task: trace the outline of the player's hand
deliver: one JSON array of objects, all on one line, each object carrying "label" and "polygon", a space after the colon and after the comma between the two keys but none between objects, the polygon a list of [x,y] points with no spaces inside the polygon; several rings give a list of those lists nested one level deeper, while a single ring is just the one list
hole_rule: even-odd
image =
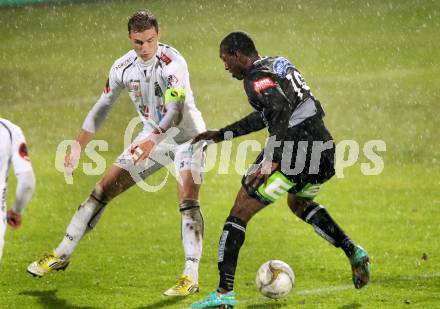
[{"label": "player's hand", "polygon": [[64,162],[65,172],[71,175],[78,165],[79,160],[80,158],[81,148],[80,144],[76,141],[72,146],[70,150],[66,152],[65,158]]},{"label": "player's hand", "polygon": [[216,143],[220,142],[224,139],[223,138],[221,135],[219,130],[208,130],[198,135],[192,140],[191,144],[194,144],[202,140],[206,140],[207,141],[211,140],[215,142]]},{"label": "player's hand", "polygon": [[137,145],[134,145],[130,150],[134,164],[136,165],[141,161],[149,157],[152,152],[156,146],[157,142],[156,134],[151,134],[146,140],[142,142]]},{"label": "player's hand", "polygon": [[7,222],[11,227],[12,229],[16,229],[20,227],[22,221],[22,217],[21,214],[17,213],[12,210],[8,210],[7,213]]},{"label": "player's hand", "polygon": [[279,164],[275,162],[267,161],[263,161],[260,165],[260,166],[255,172],[248,176],[246,180],[246,184],[250,185],[256,189],[261,183],[264,183],[265,187],[267,185],[267,181],[270,175],[278,168]]}]

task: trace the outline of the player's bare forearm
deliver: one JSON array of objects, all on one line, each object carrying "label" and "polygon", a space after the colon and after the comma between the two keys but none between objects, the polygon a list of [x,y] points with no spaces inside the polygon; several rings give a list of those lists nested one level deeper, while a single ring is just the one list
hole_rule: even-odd
[{"label": "player's bare forearm", "polygon": [[66,170],[70,175],[76,167],[79,160],[81,151],[88,142],[92,139],[94,134],[85,130],[81,128],[80,132],[76,140],[76,143],[73,144],[70,150],[71,151],[67,151],[65,156],[64,163]]},{"label": "player's bare forearm", "polygon": [[244,135],[254,132],[258,131],[266,127],[266,125],[263,120],[260,112],[256,111],[243,118],[221,129],[220,128],[220,133],[224,135],[224,133],[228,132],[232,132],[232,138],[238,137]]},{"label": "player's bare forearm", "polygon": [[216,143],[223,141],[223,136],[219,130],[208,130],[195,136],[192,141],[191,144],[194,144],[198,142],[203,140],[207,141],[211,140]]},{"label": "player's bare forearm", "polygon": [[147,159],[153,151],[155,147],[163,138],[163,134],[153,132],[153,133],[148,136],[146,140],[144,140],[138,144],[133,146],[130,150],[132,154],[132,158],[135,165],[137,164],[141,161]]},{"label": "player's bare forearm", "polygon": [[78,134],[77,141],[78,143],[81,148],[81,149],[93,138],[94,134],[85,130],[81,128],[80,131],[79,136]]}]

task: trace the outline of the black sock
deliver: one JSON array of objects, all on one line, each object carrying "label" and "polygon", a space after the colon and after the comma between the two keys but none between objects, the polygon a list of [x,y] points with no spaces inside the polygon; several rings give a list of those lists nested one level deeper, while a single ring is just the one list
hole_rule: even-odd
[{"label": "black sock", "polygon": [[246,225],[241,219],[233,216],[229,216],[226,221],[223,230],[219,243],[218,262],[218,266],[220,277],[219,287],[227,291],[233,290],[235,272],[240,248],[244,242],[245,239]]},{"label": "black sock", "polygon": [[307,207],[301,217],[304,221],[312,225],[316,233],[318,234],[336,247],[340,247],[344,250],[345,254],[349,257],[353,254],[354,248],[354,243],[337,224],[330,215],[325,208],[314,202]]}]

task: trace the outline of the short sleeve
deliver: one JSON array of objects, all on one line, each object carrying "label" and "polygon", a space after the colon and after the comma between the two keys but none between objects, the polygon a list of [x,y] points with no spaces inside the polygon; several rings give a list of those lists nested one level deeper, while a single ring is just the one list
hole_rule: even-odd
[{"label": "short sleeve", "polygon": [[167,57],[167,61],[163,60],[165,54],[162,54],[161,59],[165,66],[162,73],[165,80],[166,88],[165,103],[184,103],[186,96],[186,86],[189,78],[189,74],[187,64],[184,58],[180,55],[174,54],[172,58]]},{"label": "short sleeve", "polygon": [[29,156],[28,152],[25,138],[23,132],[18,127],[13,130],[12,135],[12,154],[11,159],[13,166],[15,174],[17,174],[28,171],[32,171],[32,167]]}]

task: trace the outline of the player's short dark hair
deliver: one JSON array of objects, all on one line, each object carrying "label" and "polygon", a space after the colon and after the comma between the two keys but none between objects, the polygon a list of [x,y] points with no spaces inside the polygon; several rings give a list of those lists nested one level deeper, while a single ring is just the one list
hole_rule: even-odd
[{"label": "player's short dark hair", "polygon": [[159,27],[158,22],[156,18],[150,11],[146,10],[142,10],[137,12],[131,16],[128,22],[128,32],[130,33],[131,31],[136,32],[142,32],[146,30],[150,29],[154,27],[157,33],[159,31]]},{"label": "player's short dark hair", "polygon": [[220,43],[220,48],[224,49],[227,53],[233,54],[237,51],[247,56],[254,56],[259,54],[252,39],[248,33],[240,31],[230,32]]}]

